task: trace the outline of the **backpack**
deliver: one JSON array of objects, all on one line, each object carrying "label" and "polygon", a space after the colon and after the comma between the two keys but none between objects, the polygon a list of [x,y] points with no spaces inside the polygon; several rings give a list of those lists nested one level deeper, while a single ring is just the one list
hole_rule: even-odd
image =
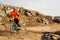
[{"label": "backpack", "polygon": [[54,40],[53,37],[54,36],[50,33],[46,33],[41,36],[41,40]]}]

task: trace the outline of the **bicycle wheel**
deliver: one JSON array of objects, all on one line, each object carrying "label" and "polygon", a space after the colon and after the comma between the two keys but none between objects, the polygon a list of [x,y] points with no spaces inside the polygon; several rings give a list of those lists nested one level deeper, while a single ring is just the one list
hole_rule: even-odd
[{"label": "bicycle wheel", "polygon": [[11,25],[10,30],[11,33],[14,32],[14,27],[12,26]]},{"label": "bicycle wheel", "polygon": [[11,24],[10,31],[11,32],[13,32],[17,30],[17,27],[15,23],[14,22],[12,26]]}]

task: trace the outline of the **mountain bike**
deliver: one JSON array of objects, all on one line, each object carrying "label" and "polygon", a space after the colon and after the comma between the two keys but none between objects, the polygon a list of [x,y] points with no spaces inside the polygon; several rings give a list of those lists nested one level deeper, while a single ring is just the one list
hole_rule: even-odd
[{"label": "mountain bike", "polygon": [[10,32],[12,33],[16,33],[13,31],[17,30],[15,31],[19,30],[16,28],[18,27],[14,21],[13,20],[10,24]]}]

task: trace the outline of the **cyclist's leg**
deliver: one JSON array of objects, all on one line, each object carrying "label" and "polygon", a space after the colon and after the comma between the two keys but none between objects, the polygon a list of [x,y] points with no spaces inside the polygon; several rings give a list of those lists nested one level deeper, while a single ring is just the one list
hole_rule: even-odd
[{"label": "cyclist's leg", "polygon": [[14,30],[17,30],[17,27],[15,23],[13,24]]},{"label": "cyclist's leg", "polygon": [[19,20],[18,19],[14,19],[15,22],[17,26],[17,29],[21,29],[21,26],[19,24]]},{"label": "cyclist's leg", "polygon": [[17,26],[20,27],[21,27],[18,22]]},{"label": "cyclist's leg", "polygon": [[16,25],[18,26],[17,29],[20,30],[21,30],[21,26],[18,24]]},{"label": "cyclist's leg", "polygon": [[22,27],[19,25],[19,20],[18,19],[14,19],[14,21],[18,27]]},{"label": "cyclist's leg", "polygon": [[17,19],[14,19],[14,28],[17,32],[17,25],[16,27]]},{"label": "cyclist's leg", "polygon": [[19,25],[19,21],[18,19],[16,23],[18,27],[16,28],[19,30],[21,30],[21,26]]}]

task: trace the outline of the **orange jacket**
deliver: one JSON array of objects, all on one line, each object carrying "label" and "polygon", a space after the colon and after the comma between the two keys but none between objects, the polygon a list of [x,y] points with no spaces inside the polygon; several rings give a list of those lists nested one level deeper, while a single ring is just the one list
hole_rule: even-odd
[{"label": "orange jacket", "polygon": [[11,14],[10,18],[11,20],[13,16],[15,18],[13,19],[18,19],[19,17],[18,11],[12,11]]}]

